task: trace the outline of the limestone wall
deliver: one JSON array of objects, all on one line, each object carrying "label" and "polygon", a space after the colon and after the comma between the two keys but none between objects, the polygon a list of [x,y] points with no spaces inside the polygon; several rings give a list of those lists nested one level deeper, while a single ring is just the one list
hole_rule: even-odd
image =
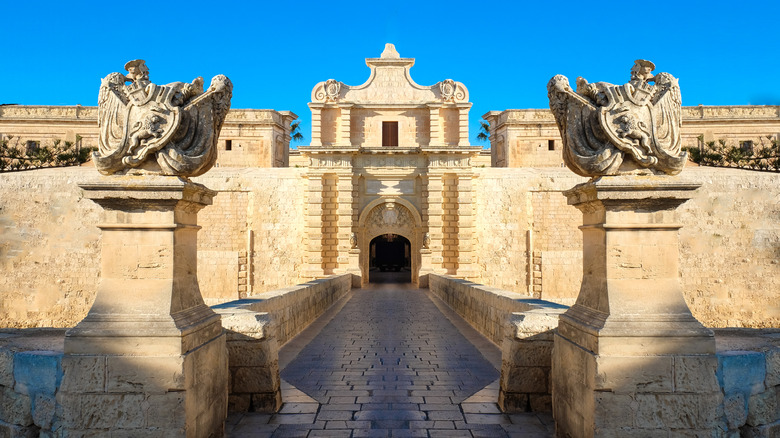
[{"label": "limestone wall", "polygon": [[[82,319],[94,300],[100,269],[100,239],[98,206],[83,198],[77,184],[96,173],[91,166],[0,173],[0,272],[0,327],[69,327]],[[214,169],[196,181],[219,192],[213,204],[200,211],[198,241],[199,253],[198,268],[201,293],[209,304],[239,299],[240,295],[285,287],[299,282],[298,273],[301,262],[303,202],[300,174],[302,169]]]},{"label": "limestone wall", "polygon": [[81,191],[76,185],[91,168],[74,167],[9,173],[0,173],[0,277],[0,327],[69,326],[83,318],[94,298],[100,270],[99,230],[96,226],[99,219],[99,208],[93,202],[82,198]]},{"label": "limestone wall", "polygon": [[528,298],[519,294],[438,274],[429,274],[429,286],[432,293],[444,301],[475,328],[493,342],[502,347],[502,358],[499,405],[506,412],[551,411],[550,383],[551,355],[553,344],[553,333],[557,326],[558,316],[566,310],[566,306],[546,301]]},{"label": "limestone wall", "polygon": [[[773,173],[692,166],[684,171],[692,178],[703,183],[694,198],[678,209],[682,225],[680,255],[681,277],[685,295],[694,315],[708,326],[780,327],[780,305],[776,299],[780,284],[780,175]],[[476,195],[479,244],[476,249],[481,282],[551,301],[570,304],[576,299],[582,274],[581,235],[581,213],[567,203],[561,192],[585,180],[564,169],[508,169],[486,168],[474,170],[479,175]],[[526,232],[525,248],[520,236]],[[533,287],[529,293],[529,271]],[[496,219],[503,215],[513,220]]]},{"label": "limestone wall", "polygon": [[199,257],[198,267],[201,291],[208,304],[234,300],[248,295],[291,285],[300,282],[299,272],[303,257],[303,169],[288,168],[268,169],[228,169],[218,168],[194,180],[218,192],[212,205],[205,208],[199,213],[199,224],[203,227],[198,235]]}]

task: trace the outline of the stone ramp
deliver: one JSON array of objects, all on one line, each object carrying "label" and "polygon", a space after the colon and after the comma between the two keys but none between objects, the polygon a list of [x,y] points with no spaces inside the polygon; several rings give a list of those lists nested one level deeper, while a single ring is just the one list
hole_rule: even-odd
[{"label": "stone ramp", "polygon": [[280,358],[284,405],[278,414],[236,413],[229,417],[226,427],[228,437],[334,436],[343,437],[436,437],[503,437],[507,436],[552,437],[552,418],[545,414],[502,414],[497,406],[500,351],[424,289],[416,289],[408,284],[381,283],[357,290],[281,349]]}]

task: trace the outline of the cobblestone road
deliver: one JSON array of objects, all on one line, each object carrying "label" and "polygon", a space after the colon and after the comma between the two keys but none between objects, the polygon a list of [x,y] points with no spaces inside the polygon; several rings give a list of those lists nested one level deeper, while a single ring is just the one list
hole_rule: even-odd
[{"label": "cobblestone road", "polygon": [[226,425],[228,437],[520,437],[539,438],[553,436],[552,418],[548,415],[528,414],[502,414],[496,406],[500,359],[498,348],[482,337],[425,289],[414,289],[409,285],[387,283],[356,290],[301,334],[283,347],[279,357],[282,370],[284,404],[278,414],[231,414]]}]

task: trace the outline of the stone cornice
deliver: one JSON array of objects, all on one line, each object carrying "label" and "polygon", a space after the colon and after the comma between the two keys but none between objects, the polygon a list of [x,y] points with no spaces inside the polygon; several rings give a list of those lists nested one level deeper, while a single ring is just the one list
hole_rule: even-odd
[{"label": "stone cornice", "polygon": [[[97,123],[97,107],[76,105],[72,106],[32,105],[1,105],[0,110],[0,121],[77,121]],[[242,123],[263,125],[272,124],[283,126],[288,126],[290,121],[297,119],[297,115],[289,111],[280,111],[264,109],[232,109],[227,113],[226,124]]]}]

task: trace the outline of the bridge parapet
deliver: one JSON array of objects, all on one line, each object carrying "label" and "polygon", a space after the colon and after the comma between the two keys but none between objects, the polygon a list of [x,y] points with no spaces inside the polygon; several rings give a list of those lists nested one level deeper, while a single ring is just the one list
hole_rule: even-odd
[{"label": "bridge parapet", "polygon": [[550,379],[551,361],[554,333],[558,324],[558,316],[567,310],[569,306],[530,297],[525,295],[440,274],[429,274],[429,286],[432,293],[441,299],[482,334],[502,348],[502,359],[499,400],[499,406],[506,412],[539,411],[551,411]]},{"label": "bridge parapet", "polygon": [[231,385],[229,389],[229,411],[276,412],[281,406],[279,367],[279,348],[308,326],[331,306],[350,291],[352,283],[352,274],[341,274],[289,287],[266,292],[242,299],[216,305],[211,308],[222,317],[222,323],[227,333],[228,359]]}]

